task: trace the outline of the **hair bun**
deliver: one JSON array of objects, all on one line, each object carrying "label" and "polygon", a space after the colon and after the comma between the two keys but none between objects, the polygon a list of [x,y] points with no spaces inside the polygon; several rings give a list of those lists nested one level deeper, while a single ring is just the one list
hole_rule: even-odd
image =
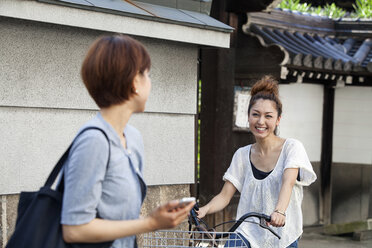
[{"label": "hair bun", "polygon": [[252,88],[250,93],[252,97],[257,94],[259,93],[264,94],[274,94],[277,98],[279,94],[278,82],[271,76],[265,76],[262,78],[254,84]]}]

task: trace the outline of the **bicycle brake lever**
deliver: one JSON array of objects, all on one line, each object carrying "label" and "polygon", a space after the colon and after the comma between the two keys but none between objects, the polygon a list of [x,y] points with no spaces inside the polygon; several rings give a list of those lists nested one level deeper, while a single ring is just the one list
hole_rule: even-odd
[{"label": "bicycle brake lever", "polygon": [[263,228],[268,230],[269,231],[279,239],[281,239],[281,236],[279,235],[273,230],[268,226],[267,222],[264,217],[260,218],[259,217],[260,221],[259,226]]}]

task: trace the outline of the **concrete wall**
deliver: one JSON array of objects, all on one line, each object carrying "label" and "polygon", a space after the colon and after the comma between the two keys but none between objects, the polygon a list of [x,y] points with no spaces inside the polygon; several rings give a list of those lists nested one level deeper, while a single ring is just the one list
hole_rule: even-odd
[{"label": "concrete wall", "polygon": [[[22,190],[34,190],[40,186],[59,157],[69,144],[80,125],[96,114],[97,108],[86,92],[79,75],[81,62],[88,47],[102,32],[5,18],[1,18],[0,33],[5,34],[0,37],[1,50],[0,55],[0,89],[1,93],[0,104],[0,126],[2,143],[7,144],[5,148],[0,150],[1,163],[0,170],[0,194],[16,193]],[[153,88],[145,113],[134,116],[131,123],[140,129],[144,138],[146,158],[145,180],[151,185],[194,183],[194,132],[196,105],[197,46],[159,40],[140,38],[151,54],[153,65],[151,72]]]},{"label": "concrete wall", "polygon": [[[0,247],[4,247],[14,228],[19,191],[38,189],[44,182],[51,169],[69,144],[80,126],[96,114],[98,109],[87,93],[80,79],[80,66],[89,45],[104,32],[78,28],[0,17],[0,103],[0,126],[2,149],[0,149],[0,196],[1,200],[0,213]],[[136,114],[129,122],[142,132],[145,145],[145,179],[149,186],[149,197],[143,209],[144,214],[148,213],[152,207],[171,199],[190,195],[189,184],[194,183],[195,157],[195,124],[197,81],[197,45],[140,37],[135,37],[145,45],[150,53],[153,65],[150,73],[153,87],[144,113]]]}]

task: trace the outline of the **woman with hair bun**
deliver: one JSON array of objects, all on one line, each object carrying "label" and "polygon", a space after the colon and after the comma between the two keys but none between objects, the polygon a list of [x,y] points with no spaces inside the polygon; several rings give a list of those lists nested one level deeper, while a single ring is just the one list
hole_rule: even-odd
[{"label": "woman with hair bun", "polygon": [[[199,218],[226,208],[237,189],[240,193],[240,197],[236,219],[249,212],[258,212],[271,216],[270,226],[281,236],[280,240],[266,230],[256,225],[248,223],[242,223],[237,230],[237,235],[251,248],[273,247],[277,248],[298,247],[298,240],[302,233],[302,213],[301,206],[303,195],[302,186],[308,186],[317,179],[302,143],[296,139],[278,137],[277,130],[280,122],[282,111],[282,104],[279,98],[278,82],[270,76],[265,76],[253,85],[251,92],[251,97],[248,109],[248,120],[250,130],[255,137],[256,143],[238,149],[233,156],[230,166],[223,177],[225,183],[220,193],[213,198],[209,203],[199,209],[198,214]],[[241,245],[236,242],[235,246]]]}]

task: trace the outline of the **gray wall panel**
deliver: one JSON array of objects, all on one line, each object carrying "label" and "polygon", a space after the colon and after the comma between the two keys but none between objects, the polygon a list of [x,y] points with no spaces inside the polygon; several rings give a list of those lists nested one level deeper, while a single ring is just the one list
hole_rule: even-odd
[{"label": "gray wall panel", "polygon": [[[70,143],[80,126],[96,114],[96,111],[58,109],[20,108],[9,107],[0,107],[0,122],[1,144],[5,144],[4,149],[0,149],[0,173],[1,177],[0,184],[0,194],[16,193],[22,190],[33,190],[38,188],[42,185],[56,162]],[[194,183],[194,115],[159,114],[143,113],[134,115],[130,123],[141,131],[145,145],[145,180],[150,185]]]},{"label": "gray wall panel", "polygon": [[[0,51],[0,88],[2,92],[0,99],[0,105],[8,106],[91,109],[98,109],[89,97],[80,79],[80,67],[87,49],[93,40],[103,33],[97,31],[15,20],[1,17],[0,33],[8,35],[0,35],[0,43],[3,47]],[[151,71],[151,75],[153,83],[153,92],[148,102],[146,111],[153,112],[186,113],[196,113],[197,63],[197,46],[167,41],[139,38],[149,50],[153,64]]]},{"label": "gray wall panel", "polygon": [[0,87],[4,95],[0,100],[0,105],[13,106],[41,107],[60,108],[87,108],[96,109],[94,102],[89,97],[80,79],[80,66],[86,51],[89,45],[100,33],[81,29],[62,27],[61,26],[14,20],[2,18],[0,28],[0,32],[7,35],[0,36],[0,43],[3,47],[0,51],[0,66],[1,70],[0,81]]},{"label": "gray wall panel", "polygon": [[195,144],[195,121],[193,115],[156,114],[145,114],[137,114],[130,123],[140,130],[143,136],[145,148],[145,170],[144,174],[146,182],[151,185],[168,184],[185,184],[194,183],[195,159],[194,160]]},{"label": "gray wall panel", "polygon": [[152,81],[152,91],[146,107],[146,111],[153,112],[185,113],[190,114],[196,114],[197,78],[197,47],[192,45],[161,41],[162,40],[139,39],[145,44],[151,56],[152,62],[152,67],[150,73]]},{"label": "gray wall panel", "polygon": [[82,111],[64,110],[46,109],[26,108],[0,107],[0,120],[1,144],[6,143],[5,149],[0,149],[0,173],[1,177],[0,184],[0,194],[9,193],[16,193],[22,190],[27,190],[36,189],[41,186],[52,168],[72,140],[79,126],[94,115],[95,111]]}]

